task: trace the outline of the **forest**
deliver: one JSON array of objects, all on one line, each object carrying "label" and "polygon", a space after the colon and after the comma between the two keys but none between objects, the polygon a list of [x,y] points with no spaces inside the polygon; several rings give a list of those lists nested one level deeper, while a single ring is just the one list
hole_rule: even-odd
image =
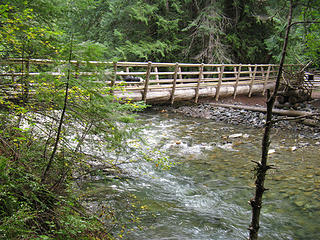
[{"label": "forest", "polygon": [[[117,1],[93,0],[63,1],[57,0],[49,1],[41,0],[26,1],[14,0],[5,0],[1,5],[1,57],[21,57],[22,48],[26,58],[62,58],[68,55],[66,47],[72,35],[74,39],[74,58],[81,59],[91,59],[167,62],[239,63],[275,63],[279,60],[286,21],[287,1],[249,1],[233,0],[217,1],[198,0],[172,1],[168,0],[150,1]],[[294,22],[299,24],[294,24],[290,36],[290,44],[288,53],[287,63],[303,63],[313,59],[316,65],[319,58],[319,24],[315,24],[319,17],[319,1],[296,1],[294,9]]]},{"label": "forest", "polygon": [[[151,161],[159,167],[170,168],[171,163],[156,150],[142,153],[138,147],[132,147],[132,141],[141,141],[134,118],[137,112],[146,108],[144,103],[125,102],[121,105],[110,93],[113,88],[107,88],[98,81],[100,75],[88,77],[88,81],[82,82],[71,74],[76,66],[69,64],[71,60],[131,61],[135,62],[238,63],[280,63],[289,9],[292,5],[292,18],[285,63],[308,64],[317,70],[320,65],[320,0],[260,0],[256,1],[232,0],[28,0],[2,0],[0,5],[0,239],[122,239],[122,232],[114,234],[111,227],[118,224],[117,220],[112,218],[112,210],[104,212],[104,218],[108,219],[108,226],[98,217],[88,213],[80,203],[79,197],[74,189],[74,182],[92,171],[101,171],[94,162],[117,169],[117,162],[104,159],[102,152],[108,151],[117,154],[124,151],[139,159]],[[27,69],[23,63],[28,59],[51,59],[58,70],[64,73],[62,77],[49,76],[44,73],[34,78],[4,76],[4,72],[14,72],[16,67],[21,71],[46,71],[46,65]],[[22,59],[22,65],[6,64],[7,59]],[[103,71],[102,67],[85,65],[85,69]],[[89,154],[86,148],[93,148],[98,154]],[[64,60],[65,64],[61,65],[60,60]]]}]

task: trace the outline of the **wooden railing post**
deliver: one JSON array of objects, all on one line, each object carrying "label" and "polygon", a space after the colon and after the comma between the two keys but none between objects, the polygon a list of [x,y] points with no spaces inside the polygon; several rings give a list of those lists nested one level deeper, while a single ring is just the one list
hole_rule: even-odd
[{"label": "wooden railing post", "polygon": [[177,74],[179,70],[179,63],[177,63],[176,62],[174,75],[173,82],[171,96],[170,100],[171,104],[172,106],[174,102],[174,96],[176,87],[176,83],[178,74]]},{"label": "wooden railing post", "polygon": [[240,78],[242,65],[241,64],[238,66],[238,70],[236,74],[236,81],[234,87],[234,99],[236,98],[238,83],[239,85],[239,80]]},{"label": "wooden railing post", "polygon": [[254,82],[256,76],[257,68],[257,63],[254,68],[254,71],[252,75],[251,82],[249,88],[249,95],[247,96],[251,97],[252,94],[252,90]]},{"label": "wooden railing post", "polygon": [[216,91],[216,95],[215,100],[218,101],[220,92],[220,87],[221,89],[223,75],[224,71],[224,67],[226,66],[223,65],[217,69],[219,69],[219,78],[218,85]]},{"label": "wooden railing post", "polygon": [[[124,68],[126,69],[126,73],[129,74],[126,76],[130,76],[129,75],[130,72],[129,67]],[[128,86],[128,84],[126,82],[124,86]],[[123,75],[122,77],[124,77]]]},{"label": "wooden railing post", "polygon": [[148,89],[149,82],[150,78],[150,74],[152,66],[152,62],[150,61],[149,60],[147,67],[146,76],[144,88],[142,99],[145,103],[146,102]]},{"label": "wooden railing post", "polygon": [[203,80],[203,75],[204,65],[203,62],[199,68],[199,77],[197,82],[197,86],[195,94],[195,103],[198,103],[199,93],[200,84]]},{"label": "wooden railing post", "polygon": [[248,66],[249,74],[250,79],[252,79],[252,74],[253,76],[252,71],[251,63],[249,67]]},{"label": "wooden railing post", "polygon": [[110,88],[110,93],[113,94],[113,88],[115,84],[117,77],[117,62],[113,62],[114,73],[114,77],[112,79],[111,77]]},{"label": "wooden railing post", "polygon": [[264,66],[260,66],[261,72],[261,73],[262,78],[260,79],[264,80],[265,78],[265,73]]},{"label": "wooden railing post", "polygon": [[264,84],[265,75],[265,71],[264,67],[266,67],[262,65],[261,67],[260,65],[261,73],[261,82],[262,80]]},{"label": "wooden railing post", "polygon": [[[155,76],[157,83],[157,85],[160,85],[159,80],[159,74],[156,74]],[[158,73],[158,68],[156,67],[154,67],[154,72],[157,73]]]},{"label": "wooden railing post", "polygon": [[263,90],[262,94],[264,95],[266,90],[267,84],[269,79],[271,67],[270,63],[268,66],[267,73],[265,78]]},{"label": "wooden railing post", "polygon": [[[178,70],[179,72],[179,79],[182,80],[183,78],[181,68],[180,66]],[[182,81],[181,83],[183,83]]]}]

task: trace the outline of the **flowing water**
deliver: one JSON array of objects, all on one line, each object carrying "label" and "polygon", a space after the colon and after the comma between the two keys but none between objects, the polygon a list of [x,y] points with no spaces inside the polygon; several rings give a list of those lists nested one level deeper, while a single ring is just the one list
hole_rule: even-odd
[{"label": "flowing water", "polygon": [[[251,209],[248,203],[254,192],[253,174],[252,170],[255,165],[252,161],[259,161],[262,130],[222,124],[202,119],[187,118],[176,114],[160,113],[144,113],[139,116],[139,120],[144,128],[143,133],[151,149],[158,149],[165,153],[169,160],[177,164],[167,171],[157,167],[155,163],[143,161],[122,165],[123,169],[131,173],[128,179],[115,179],[108,181],[99,179],[87,182],[82,188],[87,197],[86,201],[93,208],[112,209],[113,221],[116,225],[112,231],[117,231],[117,236],[127,239],[248,239],[248,228],[251,218]],[[297,134],[273,130],[269,163],[275,165],[276,169],[268,172],[265,186],[269,189],[264,196],[260,233],[261,239],[320,239],[320,140],[311,140]]]}]

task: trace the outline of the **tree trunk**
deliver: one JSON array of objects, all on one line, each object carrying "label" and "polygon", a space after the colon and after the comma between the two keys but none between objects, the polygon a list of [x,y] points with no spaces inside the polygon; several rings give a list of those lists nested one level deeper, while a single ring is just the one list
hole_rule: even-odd
[{"label": "tree trunk", "polygon": [[292,7],[292,0],[290,0],[290,3],[288,19],[285,37],[282,51],[282,55],[278,72],[277,77],[276,83],[274,91],[272,95],[268,94],[267,107],[266,125],[264,134],[262,142],[262,149],[261,162],[256,162],[257,165],[256,170],[256,177],[255,186],[256,184],[255,196],[250,200],[250,204],[252,208],[252,216],[251,223],[249,227],[249,240],[258,240],[258,232],[260,227],[259,223],[261,207],[262,207],[262,197],[265,190],[264,184],[265,180],[265,176],[268,169],[273,168],[269,165],[267,165],[268,153],[270,142],[270,134],[272,127],[272,111],[275,101],[277,93],[279,88],[281,76],[282,71],[286,54],[286,50],[288,42],[289,34],[291,26],[293,5]]},{"label": "tree trunk", "polygon": [[48,162],[41,178],[41,182],[45,182],[45,180],[50,169],[52,165],[56,152],[57,151],[60,138],[60,135],[62,131],[62,127],[64,120],[64,118],[67,108],[68,101],[69,89],[70,76],[71,72],[70,65],[72,56],[73,36],[72,34],[71,39],[71,43],[69,55],[69,59],[68,64],[69,62],[69,68],[67,74],[67,80],[65,88],[65,92],[64,103],[60,118],[58,127],[57,132],[56,141],[55,139],[54,147],[50,156],[50,158]]}]

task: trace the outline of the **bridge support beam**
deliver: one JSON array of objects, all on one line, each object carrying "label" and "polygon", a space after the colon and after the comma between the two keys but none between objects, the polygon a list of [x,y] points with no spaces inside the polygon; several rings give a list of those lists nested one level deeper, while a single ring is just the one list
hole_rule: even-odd
[{"label": "bridge support beam", "polygon": [[[149,91],[145,99],[148,104],[170,102],[171,104],[172,98],[172,89],[162,89],[158,91]],[[176,88],[174,94],[174,102],[181,101],[185,101],[194,100],[197,94],[195,89],[190,88],[182,89]],[[264,84],[255,84],[250,89],[250,85],[237,85],[237,95],[248,95],[251,89],[251,94],[262,93],[264,88]],[[116,96],[124,100],[129,99],[132,101],[139,101],[143,100],[143,95],[144,97],[143,91],[137,91],[133,92],[119,92],[115,93]],[[198,92],[198,98],[214,98],[217,94],[217,90],[215,86],[211,86],[213,87],[200,88]],[[222,85],[219,90],[219,97],[223,97],[234,96],[235,86],[226,85],[224,86]],[[270,83],[265,87],[272,90],[275,84]]]}]

